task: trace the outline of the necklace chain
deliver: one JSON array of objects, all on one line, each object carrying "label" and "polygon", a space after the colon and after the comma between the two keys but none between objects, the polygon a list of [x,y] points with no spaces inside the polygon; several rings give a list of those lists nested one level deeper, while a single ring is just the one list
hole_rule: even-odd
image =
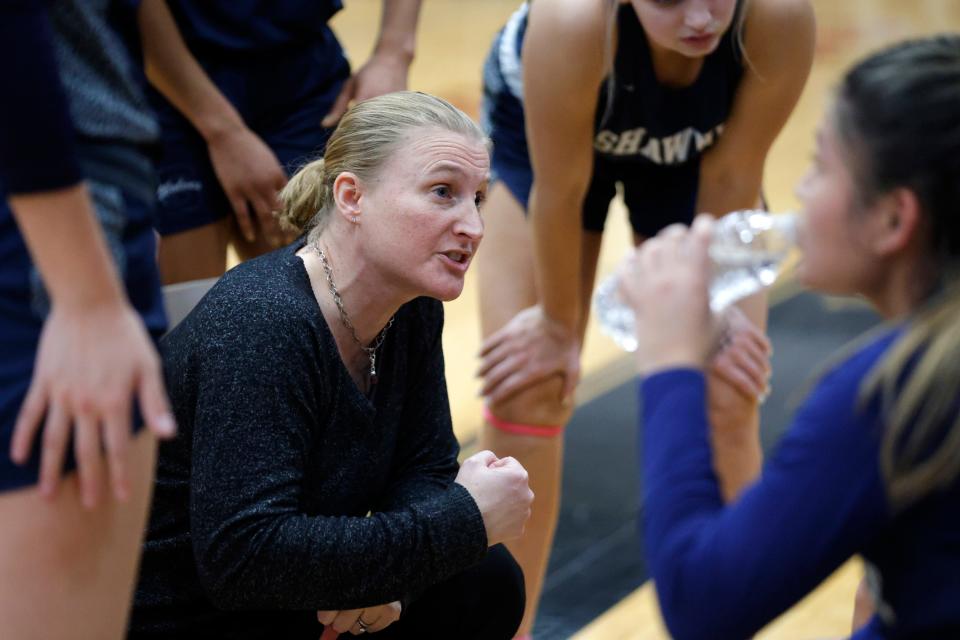
[{"label": "necklace chain", "polygon": [[372,346],[365,346],[358,337],[356,330],[345,308],[341,297],[334,282],[332,268],[319,243],[315,243],[313,246],[321,261],[332,296],[338,310],[341,322],[350,332],[353,340],[367,355],[370,361],[370,375],[372,383],[376,382],[376,352],[384,341],[387,333],[394,322],[395,316],[392,316],[376,338]]}]

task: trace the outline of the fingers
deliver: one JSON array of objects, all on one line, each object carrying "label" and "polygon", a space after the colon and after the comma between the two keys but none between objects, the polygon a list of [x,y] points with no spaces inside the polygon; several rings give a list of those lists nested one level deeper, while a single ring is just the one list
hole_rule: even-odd
[{"label": "fingers", "polygon": [[377,607],[375,611],[376,617],[371,616],[375,612],[367,611],[360,617],[366,624],[368,633],[375,633],[381,631],[399,619],[401,610],[400,602],[394,602],[382,607]]},{"label": "fingers", "polygon": [[336,617],[340,610],[318,610],[317,613],[317,618],[320,623],[327,627],[331,624]]},{"label": "fingers", "polygon": [[485,466],[490,466],[499,459],[492,451],[486,450],[482,451],[478,452],[469,457],[464,462],[465,466],[467,463],[478,464]]},{"label": "fingers", "polygon": [[28,459],[30,450],[47,406],[47,393],[46,385],[36,376],[28,391],[15,424],[13,436],[11,440],[10,455],[14,462],[18,464],[24,464]]},{"label": "fingers", "polygon": [[486,377],[493,368],[500,364],[513,353],[516,352],[503,343],[498,343],[487,350],[481,352],[481,362],[476,374],[479,377]]},{"label": "fingers", "polygon": [[142,415],[148,428],[159,438],[166,439],[174,437],[176,433],[176,424],[168,403],[164,385],[159,366],[150,366],[142,375],[138,387],[138,398]]},{"label": "fingers", "polygon": [[335,640],[340,635],[337,631],[327,624],[325,624],[325,627],[320,637],[320,640]]},{"label": "fingers", "polygon": [[353,609],[351,610],[345,610],[338,612],[336,616],[330,625],[335,630],[339,633],[346,633],[351,631],[355,627],[360,615],[364,609]]},{"label": "fingers", "polygon": [[226,193],[241,233],[247,242],[253,242],[255,239],[255,233],[251,217],[248,209],[247,200],[238,193]]},{"label": "fingers", "polygon": [[496,393],[498,389],[509,378],[514,377],[527,382],[539,378],[538,372],[528,370],[525,366],[526,360],[521,361],[518,357],[508,357],[489,369],[484,370],[483,384],[480,392],[482,396],[488,397]]},{"label": "fingers", "polygon": [[43,446],[39,479],[40,493],[51,499],[56,492],[63,463],[69,434],[69,419],[60,402],[52,402],[48,409],[46,422],[43,433]]},{"label": "fingers", "polygon": [[259,226],[264,235],[273,246],[278,246],[282,243],[283,237],[280,231],[279,224],[274,212],[277,210],[272,198],[265,199],[262,194],[254,194],[251,201],[259,223]]},{"label": "fingers", "polygon": [[110,477],[114,495],[117,500],[122,502],[128,500],[130,493],[130,486],[127,468],[127,457],[129,449],[130,433],[127,423],[126,417],[130,415],[130,407],[125,395],[124,400],[118,410],[105,417],[103,426],[105,447]]},{"label": "fingers", "polygon": [[518,371],[506,376],[500,383],[483,392],[484,397],[492,404],[496,404],[505,401],[517,393],[525,389],[534,385],[549,376],[534,376],[525,372]]},{"label": "fingers", "polygon": [[345,83],[339,95],[327,115],[322,119],[321,124],[323,127],[330,128],[336,125],[342,116],[346,111],[354,94],[355,86],[355,77],[351,76]]},{"label": "fingers", "polygon": [[510,324],[509,323],[489,336],[482,342],[479,354],[480,357],[485,358],[492,352],[502,345],[505,339],[509,334],[511,330]]},{"label": "fingers", "polygon": [[77,469],[78,481],[82,503],[85,508],[92,509],[96,507],[99,501],[101,484],[103,475],[102,471],[101,448],[99,426],[96,419],[88,412],[80,412],[74,418],[74,453],[77,463]]}]

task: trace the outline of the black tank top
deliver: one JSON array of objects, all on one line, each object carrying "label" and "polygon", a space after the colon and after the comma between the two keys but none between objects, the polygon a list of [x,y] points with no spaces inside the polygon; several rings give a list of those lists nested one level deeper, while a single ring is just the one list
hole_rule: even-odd
[{"label": "black tank top", "polygon": [[656,78],[647,37],[632,5],[621,5],[617,16],[618,44],[614,62],[612,105],[607,108],[608,82],[602,84],[597,109],[594,145],[596,154],[614,161],[648,162],[660,165],[680,165],[694,161],[717,140],[729,115],[736,92],[743,75],[743,60],[735,33],[743,1],[738,1],[732,25],[724,34],[716,49],[704,59],[702,68],[694,83],[681,89],[662,86]]}]

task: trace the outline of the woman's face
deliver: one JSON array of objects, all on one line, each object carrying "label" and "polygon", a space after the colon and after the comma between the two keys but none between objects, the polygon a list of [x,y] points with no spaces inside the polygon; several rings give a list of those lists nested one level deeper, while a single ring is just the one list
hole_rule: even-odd
[{"label": "woman's face", "polygon": [[876,262],[868,249],[869,225],[874,213],[857,205],[854,179],[849,166],[850,153],[845,154],[831,118],[827,117],[817,131],[816,150],[812,165],[797,187],[796,194],[803,205],[798,230],[798,244],[802,254],[797,270],[797,278],[805,286],[828,293],[843,295],[864,293],[870,289],[876,277]]},{"label": "woman's face", "polygon": [[363,245],[369,262],[377,267],[380,277],[398,293],[408,297],[428,296],[447,301],[460,296],[466,272],[483,236],[484,225],[480,213],[480,206],[486,194],[490,163],[489,152],[481,140],[436,128],[425,128],[413,131],[385,163],[376,179],[364,184],[359,202],[364,228]]},{"label": "woman's face", "polygon": [[691,58],[703,57],[714,51],[724,33],[730,28],[736,7],[736,0],[630,0],[651,43],[655,45]]}]

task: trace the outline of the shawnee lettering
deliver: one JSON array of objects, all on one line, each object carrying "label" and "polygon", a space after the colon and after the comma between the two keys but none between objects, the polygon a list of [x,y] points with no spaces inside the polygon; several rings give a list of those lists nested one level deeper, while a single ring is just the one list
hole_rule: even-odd
[{"label": "shawnee lettering", "polygon": [[618,133],[607,130],[601,130],[595,136],[594,147],[598,152],[616,156],[642,155],[656,164],[669,165],[687,162],[692,147],[694,152],[698,154],[713,144],[723,132],[724,125],[722,122],[705,134],[693,128],[689,127],[669,136],[658,138],[648,136],[645,128],[639,127]]}]

